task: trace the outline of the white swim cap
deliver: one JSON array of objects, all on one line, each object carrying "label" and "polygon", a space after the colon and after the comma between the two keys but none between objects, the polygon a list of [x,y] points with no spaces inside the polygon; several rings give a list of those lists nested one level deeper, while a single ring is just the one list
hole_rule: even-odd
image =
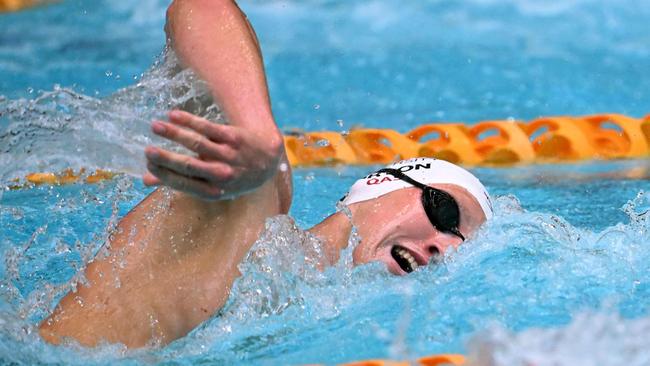
[{"label": "white swim cap", "polygon": [[[493,210],[489,195],[482,183],[470,172],[456,165],[446,161],[430,158],[413,158],[407,160],[403,160],[386,167],[398,170],[413,179],[426,185],[435,184],[454,184],[467,190],[479,203],[487,219],[493,218]],[[356,181],[345,196],[340,200],[347,205],[373,199],[394,191],[405,188],[414,187],[409,183],[398,179],[387,173],[375,172]]]}]

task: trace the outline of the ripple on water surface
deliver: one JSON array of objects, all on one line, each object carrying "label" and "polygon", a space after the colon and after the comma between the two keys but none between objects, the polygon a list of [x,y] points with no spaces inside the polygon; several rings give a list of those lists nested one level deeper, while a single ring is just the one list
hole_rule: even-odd
[{"label": "ripple on water surface", "polygon": [[[187,337],[166,348],[129,351],[119,346],[103,346],[91,351],[76,347],[51,347],[41,342],[33,328],[63,293],[84,279],[80,271],[101,247],[116,221],[149,192],[127,176],[96,186],[41,187],[17,191],[0,191],[0,360],[22,364],[297,364],[383,357],[408,358],[439,352],[463,352],[477,365],[648,365],[649,237],[648,160],[642,161],[476,171],[498,197],[496,219],[464,246],[436,266],[425,267],[405,278],[390,277],[379,264],[352,268],[348,251],[337,265],[324,272],[315,271],[309,259],[319,252],[303,229],[325,217],[350,183],[370,169],[296,170],[295,222],[287,217],[274,218],[246,262],[229,303],[219,314]],[[650,8],[642,1],[608,2],[585,0],[556,3],[516,0],[498,2],[478,0],[454,4],[434,1],[395,5],[386,1],[241,1],[261,37],[275,112],[282,127],[340,130],[362,121],[369,126],[404,130],[431,119],[475,121],[488,118],[529,118],[552,114],[581,114],[610,111],[639,116],[648,112],[648,70],[647,20]],[[2,183],[30,172],[85,167],[110,168],[137,176],[143,169],[142,148],[155,140],[148,132],[149,121],[174,106],[205,105],[205,88],[191,73],[178,71],[174,57],[166,53],[140,78],[164,46],[162,27],[167,0],[92,2],[109,17],[82,1],[74,1],[0,18],[0,77],[0,141],[0,179]],[[220,121],[219,109],[211,105],[200,112]]]},{"label": "ripple on water surface", "polygon": [[[460,352],[494,358],[499,365],[526,364],[521,360],[535,361],[552,350],[562,362],[579,355],[595,362],[604,354],[581,355],[587,344],[603,339],[612,340],[611,350],[633,350],[619,358],[641,366],[647,345],[639,335],[647,326],[650,273],[645,265],[650,258],[649,195],[642,193],[622,207],[626,221],[600,230],[574,226],[558,215],[524,210],[514,195],[500,196],[496,201],[496,218],[457,252],[449,254],[439,265],[425,267],[406,277],[392,277],[379,264],[352,268],[349,250],[344,252],[340,263],[321,273],[312,266],[319,254],[317,242],[286,216],[269,220],[266,231],[241,267],[243,275],[237,282],[228,305],[215,317],[188,336],[166,348],[128,352],[117,346],[106,346],[93,351],[45,346],[37,337],[33,327],[71,284],[84,279],[75,273],[99,248],[113,223],[148,192],[136,182],[124,177],[100,186],[83,185],[4,192],[0,200],[4,257],[1,308],[3,321],[1,346],[5,360],[26,363],[64,362],[73,364],[144,363],[173,361],[188,365],[197,362],[267,364],[296,364],[327,361],[332,363],[379,356],[405,358],[440,352]],[[602,338],[589,338],[596,331]],[[329,210],[322,207],[321,216]],[[50,215],[33,214],[48,211]]]}]

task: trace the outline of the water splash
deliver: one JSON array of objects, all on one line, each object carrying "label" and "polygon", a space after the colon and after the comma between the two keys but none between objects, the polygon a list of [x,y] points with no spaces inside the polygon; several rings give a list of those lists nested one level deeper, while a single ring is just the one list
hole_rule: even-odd
[{"label": "water splash", "polygon": [[514,333],[502,327],[494,327],[473,339],[470,348],[470,360],[467,366],[524,366],[528,365],[545,366],[568,366],[579,365],[583,366],[616,365],[643,366],[650,364],[650,341],[647,335],[650,330],[650,318],[645,318],[632,320],[623,318],[616,314],[594,313],[585,312],[577,315],[566,327],[549,329],[535,328],[518,333]]},{"label": "water splash", "polygon": [[[5,238],[5,277],[14,288],[3,292],[0,310],[5,313],[1,346],[25,349],[11,359],[28,363],[69,362],[73,364],[105,364],[162,363],[173,360],[182,364],[199,362],[234,363],[301,364],[307,362],[338,362],[377,357],[414,358],[426,354],[441,352],[465,352],[465,339],[479,332],[468,350],[487,349],[497,362],[503,349],[522,359],[537,351],[515,353],[521,343],[536,336],[534,328],[543,327],[570,334],[580,325],[585,333],[611,328],[619,315],[627,319],[619,327],[630,327],[629,337],[637,337],[647,319],[650,272],[644,268],[650,253],[643,244],[649,241],[648,195],[642,192],[623,207],[630,220],[596,232],[571,226],[562,217],[524,210],[515,196],[501,196],[495,202],[497,217],[457,252],[447,254],[438,265],[421,268],[407,277],[393,277],[379,264],[351,267],[351,251],[344,252],[338,262],[324,271],[318,269],[324,258],[319,241],[284,215],[268,221],[266,229],[241,266],[242,277],[235,283],[229,302],[221,312],[186,337],[165,348],[128,351],[119,346],[105,345],[91,351],[76,346],[52,347],[44,344],[33,330],[36,323],[70,285],[83,279],[75,276],[110,234],[116,219],[143,196],[134,193],[126,176],[123,183],[101,187],[84,186],[34,189],[30,194],[45,193],[50,209],[62,218],[46,226],[35,223],[34,236],[17,236],[15,231]],[[39,201],[18,204],[15,198],[21,191],[9,191],[2,197],[3,223],[21,226]],[[76,228],[79,232],[90,231],[93,235],[71,234],[76,224],[64,221],[75,215],[97,215],[87,205],[104,208],[100,229]],[[606,325],[588,323],[577,315],[601,310],[608,303]],[[13,206],[24,213],[15,217],[7,208]],[[67,258],[68,270],[61,270],[61,257]],[[354,345],[360,339],[365,339],[365,348]],[[314,341],[322,337],[332,340],[327,343]],[[620,344],[634,341],[625,337]],[[31,256],[16,255],[33,251]]]},{"label": "water splash", "polygon": [[174,108],[182,108],[217,122],[224,122],[218,107],[212,101],[206,86],[191,70],[180,68],[177,57],[168,48],[137,84],[120,90],[110,96],[100,99],[58,86],[51,91],[42,91],[35,99],[0,100],[0,184],[5,184],[12,179],[21,177],[34,172],[58,172],[68,168],[104,169],[140,175],[145,171],[144,147],[149,144],[158,144],[174,150],[180,149],[156,137],[148,131],[150,122],[155,119],[164,119],[167,112]]},{"label": "water splash", "polygon": [[[641,345],[650,306],[650,275],[644,266],[648,258],[647,198],[632,200],[622,223],[604,211],[606,229],[592,230],[593,214],[577,228],[570,211],[554,217],[543,210],[524,211],[515,196],[499,198],[497,219],[457,253],[449,254],[439,266],[424,268],[405,278],[388,277],[382,267],[337,268],[322,274],[291,255],[300,252],[304,234],[291,223],[272,224],[266,235],[271,257],[276,235],[288,243],[281,251],[287,258],[255,258],[244,276],[259,276],[268,287],[261,298],[233,301],[222,315],[206,323],[202,329],[163,350],[126,351],[123,347],[106,345],[90,350],[77,347],[51,347],[42,343],[32,329],[34,322],[23,318],[42,293],[73,280],[88,252],[96,250],[108,234],[114,208],[111,183],[103,187],[39,188],[24,192],[0,192],[0,248],[13,263],[0,262],[3,280],[8,266],[20,280],[9,290],[0,282],[0,358],[20,364],[293,364],[337,362],[394,355],[465,352],[464,339],[497,323],[508,337],[493,336],[512,356],[523,360],[532,348],[522,349],[522,342],[534,343],[534,326],[555,329],[539,336],[561,354],[558,365],[575,360],[566,351],[583,338],[600,349],[621,350],[625,345]],[[284,121],[302,121],[305,129],[332,129],[336,118],[409,128],[426,120],[452,119],[473,121],[492,116],[536,117],[550,112],[575,114],[615,110],[639,116],[647,112],[647,78],[640,77],[647,69],[647,6],[639,2],[572,1],[550,7],[531,0],[472,0],[473,6],[443,2],[415,2],[398,7],[380,1],[340,3],[320,0],[310,1],[262,1],[249,12],[264,45],[275,109]],[[149,143],[148,122],[167,111],[165,81],[148,83],[145,76],[143,83],[116,93],[125,97],[97,98],[59,87],[32,101],[0,99],[0,182],[29,172],[83,166],[142,172],[142,145]],[[30,20],[22,27],[10,26],[9,46],[32,28],[48,34],[23,49],[51,49],[49,53],[18,52],[13,46],[3,63],[12,75],[57,74],[40,60],[61,57],[59,49],[82,49],[88,33],[76,27],[35,27]],[[124,25],[133,22],[160,29],[166,1],[149,0],[136,2],[100,2],[99,8],[109,8],[111,21],[87,22],[101,34],[118,35],[119,51],[125,48],[125,35],[139,34],[144,29]],[[530,208],[530,198],[501,171],[495,174],[502,191],[514,192]],[[585,187],[571,175],[571,182],[559,190],[565,194],[600,193]],[[635,346],[629,356],[614,351],[604,364],[622,364],[643,353]],[[339,197],[322,196],[313,187],[308,193],[317,202],[308,208],[317,211]],[[133,196],[118,204],[121,215],[145,194],[138,185]],[[554,201],[553,190],[540,189],[537,181],[529,185],[539,200]],[[85,35],[71,42],[47,42],[54,28],[56,39],[74,33]],[[622,177],[615,183],[619,195],[633,187]],[[88,152],[114,143],[109,156]],[[111,9],[136,12],[123,21]],[[46,231],[24,250],[35,232],[47,224]],[[116,48],[109,45],[96,55],[102,60]],[[312,102],[319,102],[319,123],[314,122]],[[588,29],[584,37],[565,37],[578,29]],[[277,23],[295,24],[288,32],[278,31]],[[589,333],[605,335],[606,344],[589,337]],[[136,40],[133,54],[143,53],[141,39]],[[254,296],[255,281],[241,290]],[[582,365],[604,355],[594,352]],[[342,94],[342,85],[352,85],[351,92]],[[45,159],[41,165],[27,150]],[[405,86],[414,90],[404,99]],[[450,69],[459,77],[448,80]],[[16,144],[5,154],[6,143]],[[170,77],[184,78],[170,70]],[[549,31],[538,32],[540,23]]]},{"label": "water splash", "polygon": [[[494,282],[503,281],[502,290],[491,291],[490,296],[504,296],[503,289],[512,287],[521,281],[524,286],[531,283],[525,278],[534,279],[535,286],[529,291],[518,291],[520,298],[509,297],[520,305],[507,307],[501,310],[507,313],[497,321],[498,325],[484,323],[487,329],[474,336],[470,344],[471,365],[587,365],[647,365],[650,359],[646,334],[650,328],[648,314],[647,289],[650,278],[647,268],[650,221],[647,214],[650,200],[643,191],[621,208],[630,218],[629,224],[618,224],[597,233],[572,228],[557,217],[537,217],[537,235],[528,238],[526,249],[518,247],[517,260],[509,263],[508,277],[502,276],[492,278]],[[539,322],[532,319],[556,317],[556,321]],[[502,301],[490,300],[486,306],[503,305]],[[547,242],[535,240],[539,233],[544,233]],[[512,331],[529,327],[533,328],[520,331]],[[533,263],[536,256],[540,265]],[[485,256],[480,262],[485,263]]]},{"label": "water splash", "polygon": [[324,274],[320,273],[317,269],[326,259],[319,240],[308,233],[301,230],[296,226],[292,219],[285,215],[269,220],[264,233],[253,247],[244,261],[240,264],[239,268],[243,276],[236,284],[233,293],[233,301],[226,307],[225,312],[230,317],[238,319],[248,319],[253,314],[264,317],[280,313],[293,304],[300,306],[304,304],[301,294],[296,291],[297,282],[309,283],[315,285],[324,279]]}]

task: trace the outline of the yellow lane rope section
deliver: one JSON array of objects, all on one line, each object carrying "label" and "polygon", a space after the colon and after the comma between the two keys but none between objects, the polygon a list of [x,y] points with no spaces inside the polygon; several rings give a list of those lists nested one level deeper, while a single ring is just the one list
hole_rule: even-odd
[{"label": "yellow lane rope section", "polygon": [[397,160],[421,156],[433,157],[468,166],[505,166],[517,164],[545,163],[594,159],[626,159],[650,156],[650,115],[640,119],[632,118],[617,114],[601,114],[581,117],[544,117],[527,122],[510,120],[484,121],[471,126],[461,123],[433,123],[420,126],[404,134],[388,129],[355,129],[344,135],[336,132],[312,132],[285,137],[285,146],[292,166],[323,166],[339,164],[353,165],[366,164],[385,164]]},{"label": "yellow lane rope section", "polygon": [[[326,131],[295,134],[285,136],[285,146],[290,163],[295,167],[314,167],[340,165],[384,164],[412,157],[434,157],[467,166],[507,166],[540,163],[572,162],[589,159],[630,159],[650,156],[650,115],[639,119],[616,114],[600,114],[581,117],[544,117],[527,122],[507,120],[497,121],[484,121],[470,126],[462,123],[433,123],[422,125],[404,134],[388,129],[354,129],[347,133]],[[83,170],[77,173],[69,169],[61,173],[34,173],[25,177],[28,184],[51,184],[55,185],[73,183],[82,180],[87,183],[93,183],[112,178],[116,173],[99,170],[87,176]]]}]

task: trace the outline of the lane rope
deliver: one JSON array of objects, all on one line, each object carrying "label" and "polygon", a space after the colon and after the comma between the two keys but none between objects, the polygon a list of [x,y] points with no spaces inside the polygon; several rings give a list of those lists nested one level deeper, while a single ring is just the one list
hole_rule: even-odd
[{"label": "lane rope", "polygon": [[[572,162],[591,159],[596,160],[629,159],[641,158],[650,156],[650,114],[640,119],[617,114],[599,114],[580,117],[561,116],[540,118],[527,122],[512,120],[483,121],[473,125],[458,123],[433,123],[425,124],[405,133],[389,129],[358,128],[346,133],[324,131],[286,134],[284,140],[288,159],[293,167],[324,167],[338,165],[357,165],[386,164],[403,159],[415,157],[432,157],[471,167],[477,166],[506,167],[516,165]],[[13,188],[43,184],[58,185],[82,182],[93,184],[112,178],[119,173],[102,170],[97,170],[89,174],[83,169],[77,172],[68,169],[60,173],[35,173],[27,175],[23,182],[16,180]]]},{"label": "lane rope", "polygon": [[640,158],[650,155],[650,115],[640,119],[633,118],[618,114],[600,114],[581,117],[560,116],[539,118],[528,122],[509,120],[485,121],[472,125],[460,123],[435,123],[425,124],[403,134],[389,129],[355,129],[346,134],[328,131],[320,132],[309,132],[285,137],[285,147],[292,166],[312,166],[384,164],[403,159],[421,156],[438,158],[466,166],[506,166],[518,164],[549,163],[594,159],[599,160]]}]

